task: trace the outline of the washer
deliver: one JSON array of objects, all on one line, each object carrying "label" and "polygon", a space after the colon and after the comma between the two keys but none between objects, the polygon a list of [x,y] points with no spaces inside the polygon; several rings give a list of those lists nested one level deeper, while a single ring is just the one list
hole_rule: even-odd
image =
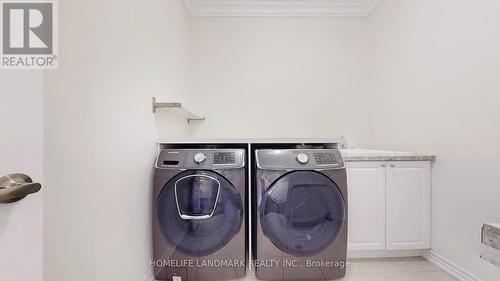
[{"label": "washer", "polygon": [[230,280],[244,277],[246,272],[246,226],[245,221],[246,203],[246,162],[244,149],[162,149],[159,154],[156,163],[153,196],[153,234],[154,270],[156,280],[172,280],[207,281]]},{"label": "washer", "polygon": [[345,277],[347,243],[347,181],[346,170],[340,152],[336,149],[263,149],[255,151],[256,167],[254,174],[255,201],[253,211],[253,254],[256,277],[261,280],[329,280]]}]

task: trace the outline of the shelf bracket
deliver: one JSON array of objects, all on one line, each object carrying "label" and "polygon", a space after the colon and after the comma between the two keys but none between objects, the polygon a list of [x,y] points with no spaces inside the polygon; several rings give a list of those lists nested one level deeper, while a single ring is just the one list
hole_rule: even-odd
[{"label": "shelf bracket", "polygon": [[164,108],[170,111],[174,114],[184,118],[187,119],[188,124],[192,121],[201,121],[205,120],[205,117],[194,113],[188,110],[182,106],[182,103],[176,102],[157,102],[156,97],[153,97],[152,101],[152,105],[153,113],[156,113],[158,108]]}]

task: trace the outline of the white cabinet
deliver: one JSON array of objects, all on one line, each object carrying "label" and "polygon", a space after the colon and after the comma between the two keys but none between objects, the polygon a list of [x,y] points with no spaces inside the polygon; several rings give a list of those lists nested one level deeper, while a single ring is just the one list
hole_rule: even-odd
[{"label": "white cabinet", "polygon": [[431,204],[431,161],[405,161],[383,162],[368,161],[366,162],[347,162],[349,207],[349,223],[348,227],[349,239],[349,250],[353,251],[368,250],[399,250],[426,249],[430,248]]},{"label": "white cabinet", "polygon": [[348,200],[349,204],[348,233],[348,246],[349,250],[381,250],[385,249],[386,243],[386,221],[385,191],[386,187],[385,183],[386,179],[385,163],[381,162],[351,162],[347,163],[348,181]]},{"label": "white cabinet", "polygon": [[387,249],[425,249],[430,248],[431,203],[431,185],[430,162],[414,161],[407,162],[389,162],[387,166],[386,191],[387,226],[386,230],[387,242]]}]

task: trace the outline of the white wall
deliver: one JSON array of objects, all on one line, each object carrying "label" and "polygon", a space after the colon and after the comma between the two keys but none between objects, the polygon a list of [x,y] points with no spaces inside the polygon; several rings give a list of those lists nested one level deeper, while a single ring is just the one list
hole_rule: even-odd
[{"label": "white wall", "polygon": [[478,254],[480,247],[480,228],[483,222],[500,221],[499,197],[500,144],[500,90],[499,86],[500,60],[500,19],[498,15],[500,2],[491,0],[476,1],[428,0],[386,0],[384,4],[371,19],[371,86],[373,97],[372,129],[373,137],[371,147],[437,153],[437,160],[433,169],[433,217],[432,250],[482,279],[492,281],[499,280],[500,269],[479,259]]},{"label": "white wall", "polygon": [[[0,70],[0,99],[1,103],[0,118],[0,177],[12,173],[23,173],[28,175],[36,182],[43,183],[42,161],[43,151],[43,80],[41,71],[14,71]],[[43,276],[43,195],[44,186],[40,192],[30,195],[18,202],[7,204],[0,204],[0,273],[2,280],[19,281],[24,280],[41,281]]]},{"label": "white wall", "polygon": [[367,137],[366,66],[366,20],[359,19],[304,18],[282,17],[273,18],[263,17],[231,17],[227,18],[192,18],[191,23],[190,59],[191,63],[189,98],[191,107],[207,116],[207,120],[190,125],[193,137],[337,137],[345,134],[351,144],[362,145]]},{"label": "white wall", "polygon": [[[180,1],[168,0],[126,1],[88,1],[66,0],[60,2],[59,70],[47,72],[45,78],[45,173],[46,184],[45,205],[45,280],[52,281],[126,280],[134,281],[147,280],[151,255],[151,184],[157,134],[154,115],[151,111],[151,96],[157,96],[164,100],[182,100],[187,65],[187,17]],[[169,135],[181,136],[187,134],[183,121],[169,118],[169,123],[161,121],[156,124]]]}]

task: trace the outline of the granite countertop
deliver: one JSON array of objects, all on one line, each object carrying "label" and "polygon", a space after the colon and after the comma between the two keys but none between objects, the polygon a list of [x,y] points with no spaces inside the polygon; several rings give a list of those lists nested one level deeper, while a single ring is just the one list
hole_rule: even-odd
[{"label": "granite countertop", "polygon": [[500,230],[500,223],[486,223],[486,225],[490,226],[499,230]]},{"label": "granite countertop", "polygon": [[340,150],[342,154],[344,161],[350,162],[359,161],[435,161],[436,157],[435,155],[419,154],[410,152],[392,151],[377,150],[363,149],[356,148],[354,149],[342,149]]},{"label": "granite countertop", "polygon": [[[497,250],[500,250],[500,224],[496,223],[485,223],[482,228],[481,240],[482,244],[483,244]],[[495,259],[493,263],[498,265],[499,267],[500,265],[500,256],[496,256],[499,258]]]}]

